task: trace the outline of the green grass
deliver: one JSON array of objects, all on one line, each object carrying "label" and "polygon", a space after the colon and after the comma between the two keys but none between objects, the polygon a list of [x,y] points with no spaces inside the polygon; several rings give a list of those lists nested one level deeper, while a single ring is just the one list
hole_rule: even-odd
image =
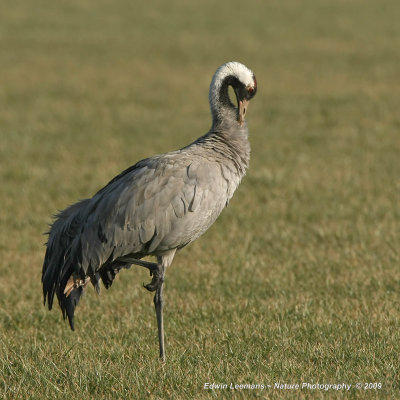
[{"label": "green grass", "polygon": [[[138,2],[126,1],[4,1],[0,13],[0,328],[0,395],[8,399],[73,398],[258,398],[394,398],[399,395],[400,309],[400,112],[400,3],[395,0],[342,0],[270,1]],[[252,147],[251,167],[231,203],[208,233],[176,256],[165,283],[167,364],[159,363],[153,297],[140,286],[150,278],[140,267],[120,274],[110,291],[103,290],[99,298],[91,288],[77,309],[76,333],[70,331],[56,306],[50,313],[42,305],[40,280],[46,230],[52,214],[79,199],[90,196],[121,170],[147,156],[182,147],[208,130],[210,121],[207,97],[210,78],[218,65],[234,58],[254,69],[260,87],[248,113]],[[242,384],[382,382],[382,390],[337,392],[260,390],[203,390],[204,383]]]}]

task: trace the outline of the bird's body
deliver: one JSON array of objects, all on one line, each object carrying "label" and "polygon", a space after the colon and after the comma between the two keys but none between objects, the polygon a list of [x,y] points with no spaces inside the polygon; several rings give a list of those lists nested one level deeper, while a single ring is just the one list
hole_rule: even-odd
[{"label": "bird's body", "polygon": [[[256,83],[253,73],[240,63],[228,63],[218,69],[210,88],[210,102],[214,125],[208,133],[182,149],[142,160],[118,175],[90,199],[83,200],[67,208],[58,215],[50,230],[42,277],[44,297],[50,309],[56,292],[64,317],[68,316],[72,330],[74,327],[74,309],[89,279],[99,292],[100,279],[108,289],[119,270],[136,264],[148,267],[153,277],[152,282],[146,286],[149,290],[156,290],[155,301],[159,331],[160,355],[164,358],[162,311],[162,289],[166,267],[170,265],[176,252],[203,234],[214,222],[229,201],[245,173],[249,161],[250,151],[247,128],[244,118],[245,109],[240,111],[241,101],[246,102],[256,93]],[[230,101],[227,92],[228,85],[233,85],[239,102],[237,110]],[[157,256],[157,264],[139,260],[146,256]],[[240,85],[237,92],[232,77],[235,72]],[[244,74],[247,82],[240,82],[240,73]],[[239,93],[239,88],[243,92],[244,100]]]}]

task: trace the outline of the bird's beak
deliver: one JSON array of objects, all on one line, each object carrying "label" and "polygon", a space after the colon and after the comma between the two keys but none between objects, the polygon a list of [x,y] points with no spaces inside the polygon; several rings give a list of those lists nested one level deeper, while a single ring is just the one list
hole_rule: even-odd
[{"label": "bird's beak", "polygon": [[238,121],[241,126],[243,125],[245,119],[245,115],[248,107],[249,101],[245,99],[239,101],[238,117]]}]

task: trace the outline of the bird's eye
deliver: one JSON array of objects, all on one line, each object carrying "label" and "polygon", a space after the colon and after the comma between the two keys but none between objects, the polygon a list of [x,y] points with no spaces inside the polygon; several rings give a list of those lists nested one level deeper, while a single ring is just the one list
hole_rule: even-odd
[{"label": "bird's eye", "polygon": [[254,92],[254,88],[253,87],[249,87],[248,90],[249,94],[252,94]]}]

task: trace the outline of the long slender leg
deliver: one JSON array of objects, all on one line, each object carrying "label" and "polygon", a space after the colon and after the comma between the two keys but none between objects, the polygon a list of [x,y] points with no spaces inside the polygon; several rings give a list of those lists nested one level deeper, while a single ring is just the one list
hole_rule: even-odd
[{"label": "long slender leg", "polygon": [[158,263],[152,263],[134,259],[129,259],[129,262],[149,268],[150,272],[153,277],[151,282],[144,286],[147,290],[152,291],[156,291],[154,298],[154,303],[156,314],[157,321],[160,355],[161,360],[165,361],[164,333],[163,314],[163,285],[166,267],[163,261],[163,257],[158,257]]},{"label": "long slender leg", "polygon": [[152,291],[156,290],[157,283],[157,279],[159,267],[159,264],[152,262],[145,261],[136,259],[134,258],[130,258],[129,256],[125,256],[118,259],[120,261],[133,264],[144,267],[148,269],[149,269],[150,275],[151,276],[153,276],[152,281],[148,284],[147,285],[143,284],[144,287],[150,291]]},{"label": "long slender leg", "polygon": [[152,281],[149,285],[145,286],[148,290],[152,290],[157,289],[154,297],[154,302],[157,320],[160,355],[160,358],[164,363],[165,359],[164,332],[163,315],[163,287],[165,275],[166,268],[171,264],[177,249],[173,249],[165,254],[157,257],[157,263],[158,269],[153,273],[153,277]]},{"label": "long slender leg", "polygon": [[141,266],[147,268],[151,271],[157,269],[157,264],[153,262],[150,262],[127,257],[127,256],[117,259],[120,261],[126,262]]},{"label": "long slender leg", "polygon": [[157,320],[158,330],[159,345],[160,355],[160,360],[165,361],[164,335],[163,312],[163,295],[162,297],[163,289],[163,285],[165,268],[162,266],[163,271],[163,275],[159,285],[154,296],[154,302]]},{"label": "long slender leg", "polygon": [[154,303],[156,314],[158,330],[160,357],[161,361],[165,361],[164,331],[163,316],[163,286],[166,268],[170,265],[175,255],[176,249],[173,249],[161,256],[157,256],[157,263],[148,262],[127,257],[122,257],[120,260],[145,267],[149,269],[152,276],[152,281],[148,284],[143,286],[148,290],[156,292],[154,296]]}]

